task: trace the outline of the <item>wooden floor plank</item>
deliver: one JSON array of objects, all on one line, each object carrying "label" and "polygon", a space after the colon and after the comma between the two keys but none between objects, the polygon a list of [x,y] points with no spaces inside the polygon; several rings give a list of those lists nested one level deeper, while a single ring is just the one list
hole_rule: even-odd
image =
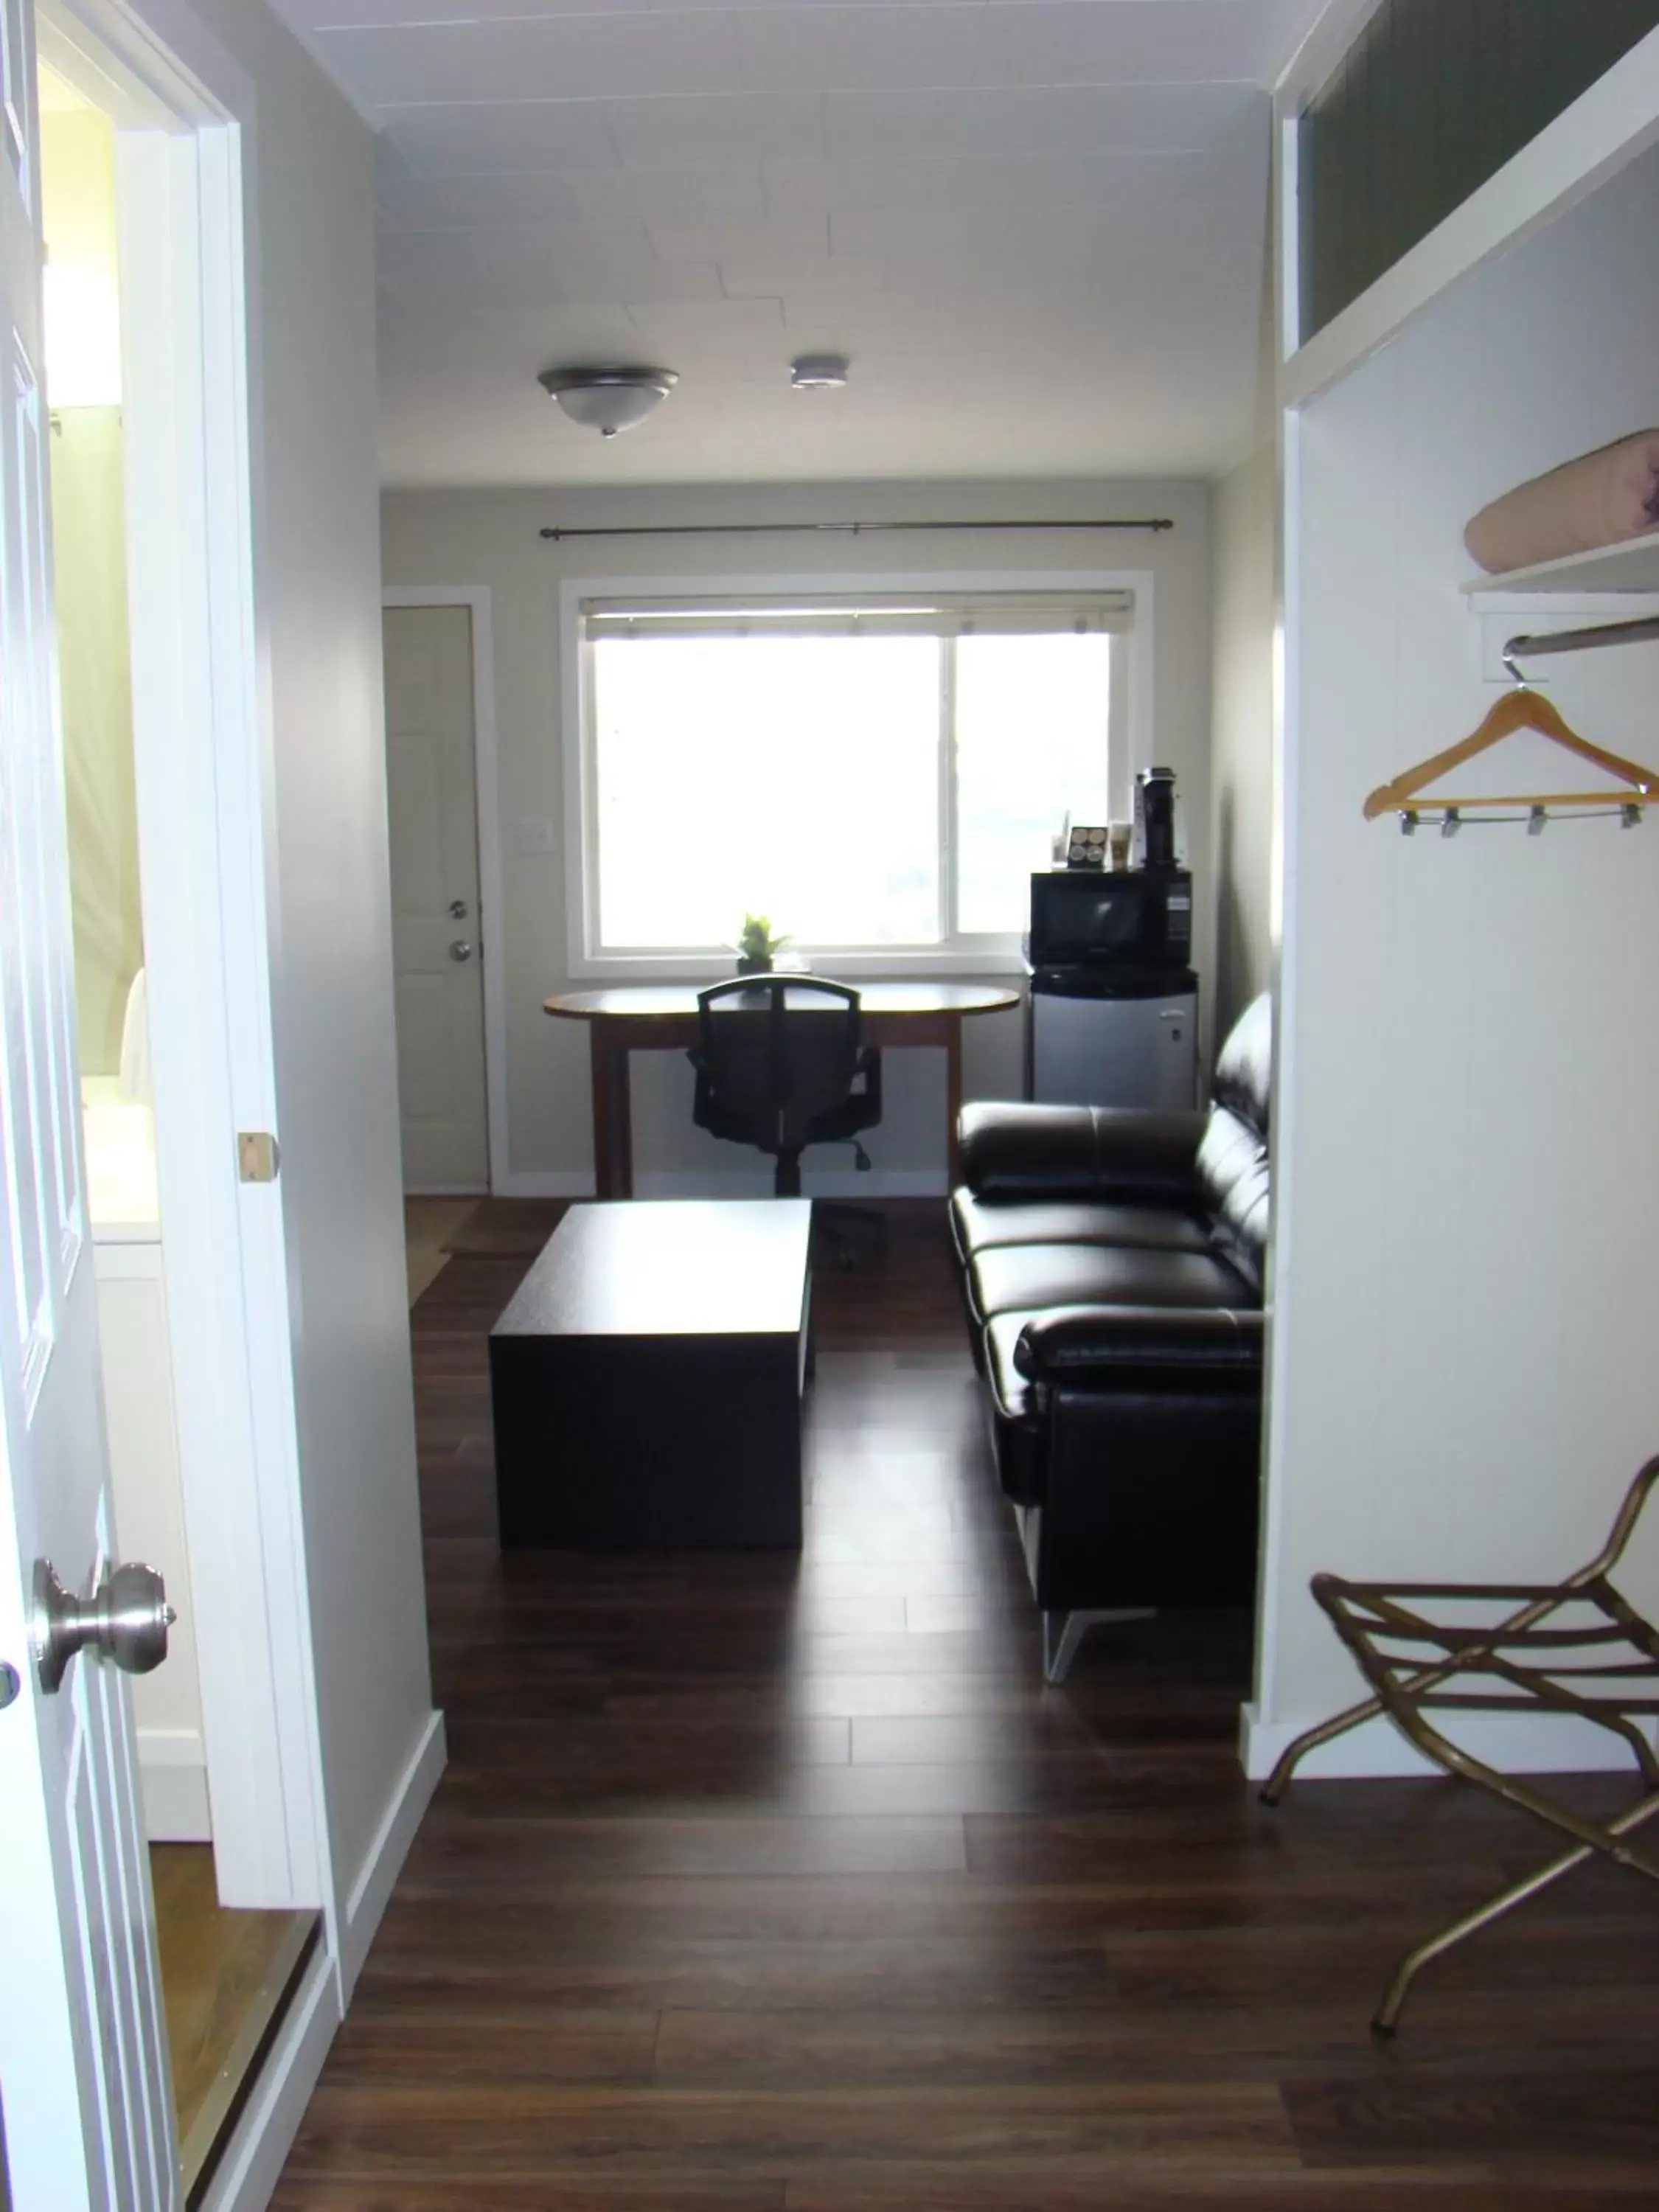
[{"label": "wooden floor plank", "polygon": [[[1644,1885],[1597,1869],[1426,1972],[1394,2045],[1377,2045],[1366,2027],[1383,1975],[1408,1944],[1534,1862],[1539,1838],[1527,1820],[1447,1782],[1298,1785],[1278,1813],[1261,1807],[1237,1766],[1237,1707],[1249,1688],[1249,1619],[1179,1616],[1092,1633],[1064,1690],[1042,1685],[1038,1626],[990,1457],[938,1205],[894,1205],[880,1259],[814,1284],[818,1368],[806,1409],[807,1529],[803,1555],[500,1555],[495,1541],[485,1335],[562,1211],[555,1202],[481,1205],[412,1316],[435,1686],[448,1715],[452,1764],[412,1850],[273,2205],[277,2212],[1626,2212],[1659,2197],[1659,1917]],[[1604,1814],[1620,1785],[1599,1777],[1568,1787]]]},{"label": "wooden floor plank", "polygon": [[1012,2093],[975,2087],[744,2092],[504,2086],[473,2090],[324,2085],[315,2095],[289,2162],[293,2174],[312,2168],[418,2174],[435,2154],[459,2174],[532,2177],[599,2162],[618,2178],[665,2178],[699,2171],[777,2178],[831,2157],[883,2164],[910,2158],[970,2166],[982,2160],[1247,2171],[1279,2170],[1297,2162],[1284,2109],[1273,2086],[1244,2081],[1216,2085],[1020,2086]]},{"label": "wooden floor plank", "polygon": [[775,2180],[738,2181],[685,2175],[668,2183],[616,2180],[590,2174],[531,2179],[491,2178],[487,2197],[459,2185],[453,2177],[400,2177],[393,2186],[382,2179],[325,2179],[288,2172],[271,2201],[269,2212],[783,2212],[785,2189]]},{"label": "wooden floor plank", "polygon": [[243,2091],[317,1920],[314,1912],[232,1909],[219,1904],[214,1853],[210,1843],[156,1843],[149,1848],[158,1950],[183,2175],[187,2190],[203,2172]]},{"label": "wooden floor plank", "polygon": [[1407,2179],[1392,2167],[1348,2174],[1279,2172],[1225,2177],[1105,2174],[1085,2178],[1045,2175],[1034,2184],[1014,2172],[989,2171],[970,2178],[915,2164],[901,2168],[866,2167],[854,2181],[825,2179],[790,2182],[786,2191],[786,2212],[1397,2212],[1403,2203],[1424,2212],[1633,2212],[1651,2193],[1651,2176],[1588,2186],[1571,2180],[1554,2185],[1492,2176],[1473,2166],[1414,2171]]}]

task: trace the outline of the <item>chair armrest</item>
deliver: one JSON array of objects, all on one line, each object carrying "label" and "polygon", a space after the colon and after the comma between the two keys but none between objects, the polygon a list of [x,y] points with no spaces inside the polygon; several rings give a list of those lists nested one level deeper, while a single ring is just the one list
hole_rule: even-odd
[{"label": "chair armrest", "polygon": [[1194,1378],[1200,1375],[1248,1376],[1259,1375],[1262,1364],[1264,1316],[1260,1311],[1227,1308],[1174,1308],[1091,1305],[1059,1308],[1028,1322],[1016,1342],[1012,1358],[1018,1371],[1033,1382],[1072,1389],[1097,1382],[1103,1387],[1122,1388],[1129,1379],[1163,1375]]},{"label": "chair armrest", "polygon": [[1207,1114],[981,1101],[963,1108],[958,1126],[964,1182],[975,1195],[993,1201],[1030,1197],[1164,1201],[1190,1206],[1199,1200],[1196,1158],[1209,1121]]}]

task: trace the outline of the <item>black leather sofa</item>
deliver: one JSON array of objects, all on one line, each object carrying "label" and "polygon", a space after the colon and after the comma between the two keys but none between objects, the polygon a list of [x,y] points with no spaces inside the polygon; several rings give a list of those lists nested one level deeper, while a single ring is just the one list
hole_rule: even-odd
[{"label": "black leather sofa", "polygon": [[1244,1602],[1253,1592],[1256,1566],[1264,1267],[1270,1200],[1268,1127],[1273,1014],[1265,994],[1238,1019],[1218,1055],[1209,1112],[1173,1113],[997,1103],[965,1106],[959,1121],[964,1182],[951,1198],[951,1224],[976,1358],[988,1386],[1000,1480],[1018,1518],[1032,1587],[1043,1619],[1045,1674],[1060,1681],[1090,1620],[1179,1607]]}]

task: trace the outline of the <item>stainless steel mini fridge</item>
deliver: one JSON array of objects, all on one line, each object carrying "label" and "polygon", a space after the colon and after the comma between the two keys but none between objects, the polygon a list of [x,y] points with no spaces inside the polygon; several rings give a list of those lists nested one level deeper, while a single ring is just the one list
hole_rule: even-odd
[{"label": "stainless steel mini fridge", "polygon": [[1029,1096],[1036,1102],[1170,1109],[1188,1109],[1196,1103],[1198,980],[1188,969],[1118,970],[1078,967],[1036,969],[1031,974],[1028,1037]]}]

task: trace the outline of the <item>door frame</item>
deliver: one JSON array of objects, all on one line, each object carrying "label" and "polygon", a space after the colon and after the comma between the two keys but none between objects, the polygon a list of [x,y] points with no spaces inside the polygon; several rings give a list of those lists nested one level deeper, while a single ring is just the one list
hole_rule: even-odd
[{"label": "door frame", "polygon": [[279,1186],[239,1181],[235,1132],[277,1129],[270,981],[276,956],[267,904],[275,854],[271,722],[256,576],[261,455],[248,389],[250,334],[259,327],[257,231],[245,201],[244,161],[258,122],[252,81],[181,0],[36,0],[40,56],[114,120],[121,289],[128,541],[142,532],[147,558],[129,563],[136,777],[163,1259],[184,1503],[201,1669],[205,1750],[219,1893],[228,1905],[322,1909],[331,1961],[339,1955],[322,1782],[292,1369],[292,1316]]},{"label": "door frame", "polygon": [[498,757],[491,595],[489,586],[385,586],[382,590],[383,609],[467,607],[471,614],[474,779],[479,889],[489,1191],[496,1196],[511,1193],[507,1117],[506,1006],[501,863],[498,798]]}]

